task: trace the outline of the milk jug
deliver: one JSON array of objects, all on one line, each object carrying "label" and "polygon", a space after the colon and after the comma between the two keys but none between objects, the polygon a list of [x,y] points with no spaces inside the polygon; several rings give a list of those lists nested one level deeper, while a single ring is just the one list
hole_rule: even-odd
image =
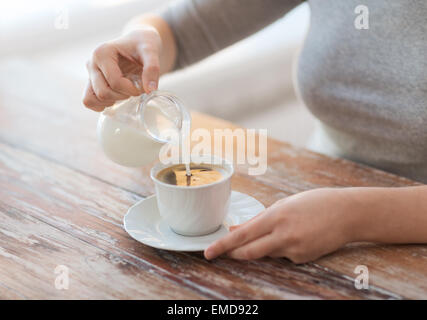
[{"label": "milk jug", "polygon": [[104,152],[111,160],[118,164],[129,167],[136,167],[146,165],[158,159],[160,150],[166,143],[176,143],[176,141],[172,141],[163,134],[166,130],[173,130],[177,132],[180,139],[184,139],[189,133],[191,122],[191,118],[189,113],[177,97],[170,93],[161,91],[154,91],[149,94],[145,94],[135,97],[131,97],[127,100],[116,103],[114,106],[107,108],[102,112],[98,120],[97,131],[98,138]]}]

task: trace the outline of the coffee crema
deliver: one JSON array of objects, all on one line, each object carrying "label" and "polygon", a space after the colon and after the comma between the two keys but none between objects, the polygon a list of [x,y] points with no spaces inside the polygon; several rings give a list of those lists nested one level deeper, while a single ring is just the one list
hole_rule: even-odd
[{"label": "coffee crema", "polygon": [[220,172],[220,168],[214,165],[204,164],[198,164],[190,163],[190,168],[191,176],[187,176],[186,172],[186,168],[184,164],[175,165],[167,168],[163,169],[158,173],[156,178],[160,181],[169,184],[179,186],[198,186],[210,184],[220,180],[223,178],[223,174]]}]

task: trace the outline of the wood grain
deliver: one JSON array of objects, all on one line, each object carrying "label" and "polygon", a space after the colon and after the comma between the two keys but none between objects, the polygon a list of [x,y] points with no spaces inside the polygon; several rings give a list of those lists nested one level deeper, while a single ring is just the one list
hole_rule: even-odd
[{"label": "wood grain", "polygon": [[[169,299],[181,297],[181,299],[200,298],[200,296],[182,287],[139,267],[128,261],[67,234],[48,224],[34,217],[0,202],[0,223],[1,227],[0,238],[0,276],[2,287],[10,290],[1,295],[0,298],[11,298],[11,292],[20,298],[45,299],[71,298],[98,299],[125,299],[146,298]],[[69,286],[67,290],[58,290],[55,286],[55,268],[59,265],[65,265],[69,270]]]},{"label": "wood grain", "polygon": [[[110,255],[134,265],[147,272],[169,280],[197,293],[200,297],[245,299],[260,298],[278,299],[283,298],[360,298],[364,297],[379,298],[389,298],[393,295],[374,290],[368,293],[355,290],[351,285],[351,281],[331,272],[325,273],[322,269],[305,266],[295,266],[289,262],[270,259],[246,263],[225,259],[221,259],[214,262],[208,262],[199,254],[176,253],[154,249],[136,242],[128,236],[122,227],[122,218],[128,207],[140,198],[135,194],[83,175],[63,166],[49,162],[27,152],[18,150],[6,145],[0,145],[0,198],[10,206],[7,212],[17,210],[49,226],[54,226],[59,230],[97,248],[104,250]],[[52,257],[48,260],[63,260],[63,257]],[[324,278],[321,284],[317,283],[319,276]],[[74,261],[78,257],[69,257],[70,261]],[[13,222],[3,222],[6,227]],[[15,234],[19,229],[7,233]],[[76,297],[81,297],[78,293],[74,293]]]},{"label": "wood grain", "polygon": [[[374,299],[427,298],[427,247],[422,245],[400,246],[383,246],[368,244],[354,244],[313,263],[297,266],[284,259],[264,259],[259,261],[241,262],[223,258],[210,262],[205,261],[200,254],[176,253],[152,249],[131,239],[122,229],[122,218],[128,207],[154,191],[147,174],[150,167],[130,169],[117,166],[105,158],[97,144],[95,132],[97,115],[82,106],[80,100],[83,85],[58,71],[35,67],[28,61],[17,59],[16,61],[0,64],[0,190],[1,230],[6,230],[6,234],[0,232],[0,245],[6,253],[0,256],[0,269],[33,274],[37,279],[32,283],[41,287],[39,291],[23,286],[31,284],[32,277],[26,275],[23,280],[8,274],[0,283],[0,298],[34,298],[38,297],[83,298],[99,297],[114,298],[171,298],[163,288],[170,288],[178,297],[217,298],[257,298],[290,299],[296,298],[343,299],[369,298]],[[334,159],[270,139],[268,143],[268,172],[261,176],[247,176],[247,166],[238,166],[233,182],[233,189],[250,194],[266,205],[291,194],[318,187],[377,186],[395,187],[417,184],[413,181],[341,159]],[[57,292],[52,285],[52,266],[62,259],[76,269],[80,291]],[[237,128],[229,122],[193,112],[194,128]],[[355,290],[354,285],[354,268],[361,264],[369,266],[371,280],[371,290]],[[85,275],[91,267],[100,272],[100,277],[93,280]],[[96,256],[96,261],[88,266],[81,262],[81,257]],[[110,272],[126,283],[108,283]],[[115,258],[127,265],[125,272],[114,264]],[[91,291],[90,287],[101,288],[107,292]],[[32,238],[47,245],[31,244]],[[69,252],[61,247],[70,247]],[[146,292],[138,287],[147,287]],[[12,236],[20,238],[11,241]],[[160,281],[156,288],[155,281]]]}]

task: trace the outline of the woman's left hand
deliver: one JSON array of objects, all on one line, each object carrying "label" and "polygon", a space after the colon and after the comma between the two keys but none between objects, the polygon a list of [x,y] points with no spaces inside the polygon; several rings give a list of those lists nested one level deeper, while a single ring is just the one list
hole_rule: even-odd
[{"label": "woman's left hand", "polygon": [[347,243],[353,241],[354,235],[355,211],[350,198],[351,193],[350,189],[341,189],[325,188],[307,191],[280,200],[251,220],[241,225],[205,250],[205,257],[210,260],[224,253],[235,259],[257,259],[265,256],[276,257],[286,257],[296,263],[303,263],[314,260],[341,247]]}]

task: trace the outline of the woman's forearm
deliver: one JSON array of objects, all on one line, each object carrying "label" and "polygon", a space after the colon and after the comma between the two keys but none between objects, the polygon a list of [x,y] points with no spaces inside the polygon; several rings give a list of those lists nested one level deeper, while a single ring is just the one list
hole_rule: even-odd
[{"label": "woman's forearm", "polygon": [[350,188],[346,191],[351,203],[350,216],[352,227],[350,227],[354,241],[368,241],[388,243],[427,243],[427,186],[416,186],[414,187],[390,188]]},{"label": "woman's forearm", "polygon": [[170,27],[166,21],[162,18],[153,14],[143,14],[145,15],[138,16],[129,21],[129,22],[124,29],[124,34],[133,31],[131,30],[147,27],[152,27],[156,29],[160,36],[162,44],[161,52],[160,57],[160,73],[164,74],[172,70],[176,62],[177,52],[177,48],[175,39],[172,31]]}]

